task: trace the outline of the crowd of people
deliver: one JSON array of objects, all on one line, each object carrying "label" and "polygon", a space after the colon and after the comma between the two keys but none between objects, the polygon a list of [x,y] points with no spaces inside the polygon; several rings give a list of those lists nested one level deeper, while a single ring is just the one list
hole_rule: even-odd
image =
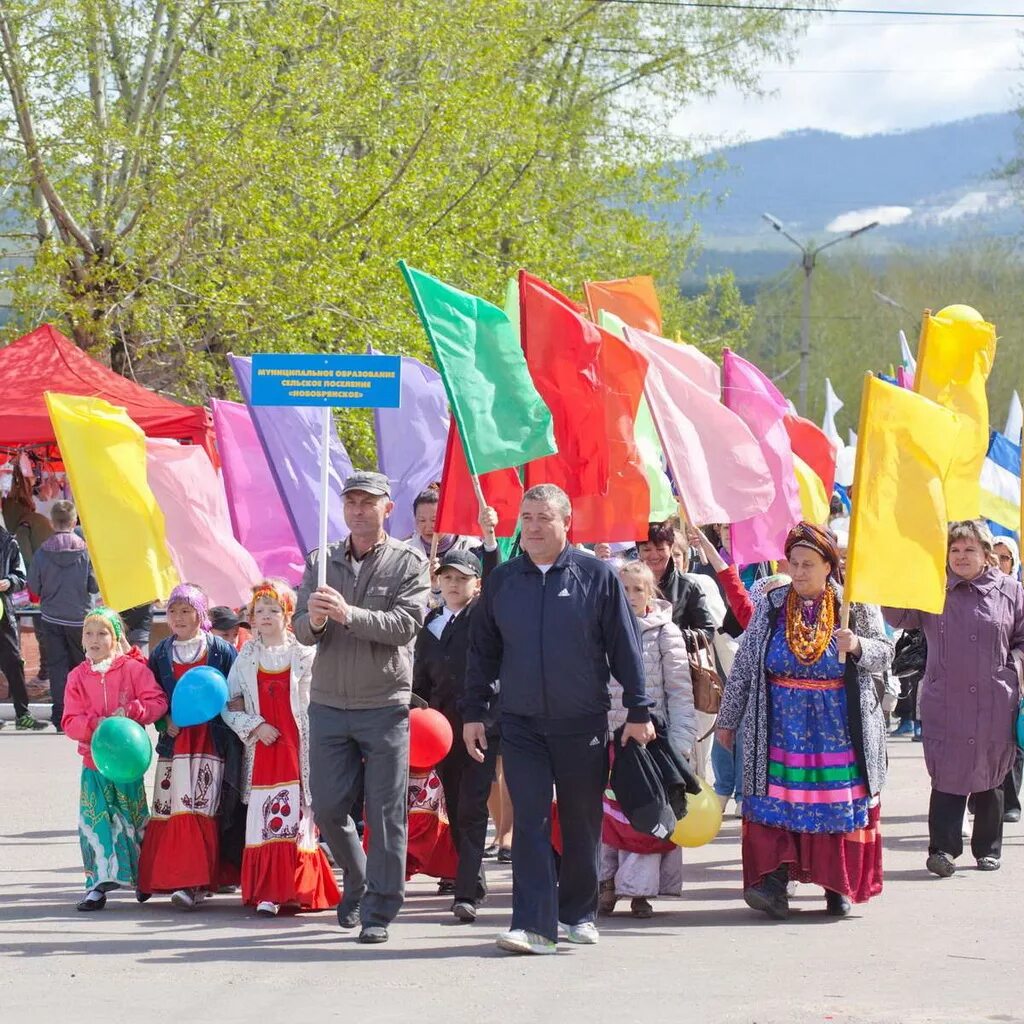
[{"label": "crowd of people", "polygon": [[[314,551],[297,592],[280,579],[261,581],[244,609],[211,608],[201,585],[182,583],[165,603],[170,636],[149,650],[119,612],[102,606],[72,503],[60,500],[51,509],[52,533],[35,551],[27,571],[15,536],[0,530],[0,663],[12,691],[18,728],[32,729],[10,593],[27,586],[40,602],[39,637],[50,672],[55,727],[77,742],[82,761],[79,825],[86,891],[77,909],[98,912],[119,887],[194,912],[210,895],[235,893],[259,915],[335,909],[339,925],[370,945],[387,942],[411,872],[433,872],[457,922],[472,923],[488,893],[485,858],[493,854],[512,865],[512,919],[497,944],[510,953],[553,954],[560,941],[596,944],[599,919],[626,901],[634,918],[651,918],[658,897],[680,895],[685,874],[679,845],[634,828],[609,782],[610,766],[629,748],[663,739],[689,772],[712,779],[722,808],[742,818],[743,899],[752,910],[783,920],[798,882],[822,888],[826,914],[840,917],[882,892],[884,871],[880,830],[890,737],[920,738],[931,783],[927,872],[948,878],[962,855],[965,811],[974,815],[971,851],[979,870],[999,869],[1004,822],[1020,821],[1021,754],[1013,731],[1024,680],[1024,599],[1017,546],[976,520],[950,525],[946,605],[941,615],[853,604],[843,622],[844,524],[793,526],[780,563],[733,565],[727,526],[696,528],[654,522],[636,544],[573,545],[571,501],[554,485],[533,486],[522,498],[517,554],[501,562],[493,509],[482,509],[477,539],[436,534],[437,489],[417,498],[413,538],[389,537],[390,484],[380,473],[357,471],[344,482],[342,498],[349,537],[328,547],[324,586]],[[157,769],[149,801],[141,783],[118,784],[101,775],[93,761],[89,742],[102,719],[121,714],[157,731]],[[199,665],[219,670],[228,680],[228,701],[221,715],[201,725],[177,725],[169,712],[176,684]],[[451,725],[455,742],[435,771],[410,769],[410,705],[434,707]],[[425,800],[433,810],[427,855],[409,822]]]}]

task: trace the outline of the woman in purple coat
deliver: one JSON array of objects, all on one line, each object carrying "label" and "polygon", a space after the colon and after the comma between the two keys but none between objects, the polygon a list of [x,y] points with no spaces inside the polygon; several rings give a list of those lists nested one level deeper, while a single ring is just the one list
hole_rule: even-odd
[{"label": "woman in purple coat", "polygon": [[1015,750],[1014,725],[1020,692],[1017,665],[1024,661],[1024,588],[992,566],[993,537],[982,522],[966,521],[949,525],[947,595],[941,615],[909,610],[885,609],[885,618],[894,628],[923,629],[928,643],[927,665],[921,685],[920,703],[925,759],[932,783],[929,817],[928,871],[945,878],[956,872],[955,859],[963,852],[962,825],[967,798],[973,794],[975,814],[971,848],[980,870],[992,871],[1000,867],[1003,826],[1003,779],[1013,763]]}]

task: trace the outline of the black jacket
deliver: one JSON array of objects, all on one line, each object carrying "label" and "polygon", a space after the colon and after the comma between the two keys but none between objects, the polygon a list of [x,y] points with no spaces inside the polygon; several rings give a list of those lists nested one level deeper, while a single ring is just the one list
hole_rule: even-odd
[{"label": "black jacket", "polygon": [[608,681],[612,673],[623,688],[623,701],[630,722],[647,722],[652,701],[647,697],[638,626],[614,568],[587,553],[567,545],[545,574],[524,554],[497,567],[484,582],[480,603],[472,618],[465,695],[459,706],[466,722],[484,722],[501,683],[501,713],[532,718],[545,731],[569,734],[606,729],[609,704]]},{"label": "black jacket", "polygon": [[27,572],[20,548],[15,536],[0,526],[0,580],[6,580],[10,585],[0,596],[2,600],[5,619],[11,620],[13,615],[12,595],[25,588],[27,580]]},{"label": "black jacket", "polygon": [[[460,736],[463,722],[458,705],[464,693],[471,624],[479,604],[478,597],[446,624],[440,638],[435,637],[428,626],[443,614],[443,608],[435,609],[429,613],[416,641],[413,669],[413,692],[426,701],[430,707],[442,712],[450,723],[456,736]],[[494,732],[497,720],[497,695],[483,720],[489,732]]]},{"label": "black jacket", "polygon": [[623,748],[621,744],[623,728],[619,728],[613,735],[614,759],[610,777],[610,785],[621,808],[631,826],[638,831],[665,839],[671,834],[677,822],[687,811],[686,795],[700,793],[699,782],[683,759],[669,746],[665,724],[656,717],[652,719],[657,737],[644,747],[631,739]]},{"label": "black jacket", "polygon": [[711,641],[715,637],[716,627],[706,603],[703,592],[698,584],[679,573],[672,561],[659,582],[659,588],[664,598],[672,604],[672,620],[680,630],[693,629],[703,630]]}]

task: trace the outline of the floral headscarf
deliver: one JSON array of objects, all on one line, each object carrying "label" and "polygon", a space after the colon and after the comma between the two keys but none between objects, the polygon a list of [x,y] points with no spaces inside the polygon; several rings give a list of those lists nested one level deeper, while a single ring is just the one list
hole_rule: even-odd
[{"label": "floral headscarf", "polygon": [[173,589],[166,604],[168,609],[175,603],[184,603],[192,607],[199,617],[201,630],[207,632],[212,628],[209,616],[209,599],[203,590],[195,584],[183,583]]}]

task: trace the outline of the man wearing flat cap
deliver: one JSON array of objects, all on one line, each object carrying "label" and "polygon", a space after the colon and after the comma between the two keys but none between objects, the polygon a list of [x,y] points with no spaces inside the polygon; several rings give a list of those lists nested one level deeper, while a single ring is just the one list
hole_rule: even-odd
[{"label": "man wearing flat cap", "polygon": [[[318,551],[308,557],[292,627],[300,643],[319,647],[312,676],[310,711],[311,793],[315,818],[344,876],[344,893],[337,915],[342,929],[361,925],[360,942],[386,943],[389,925],[403,905],[406,867],[409,713],[412,679],[412,644],[425,618],[430,583],[426,556],[385,533],[383,523],[393,507],[387,476],[358,470],[346,479],[341,496],[350,537],[327,547],[326,585],[318,588]],[[364,790],[365,820],[370,836],[368,856],[364,854],[350,811],[362,781]]]}]

